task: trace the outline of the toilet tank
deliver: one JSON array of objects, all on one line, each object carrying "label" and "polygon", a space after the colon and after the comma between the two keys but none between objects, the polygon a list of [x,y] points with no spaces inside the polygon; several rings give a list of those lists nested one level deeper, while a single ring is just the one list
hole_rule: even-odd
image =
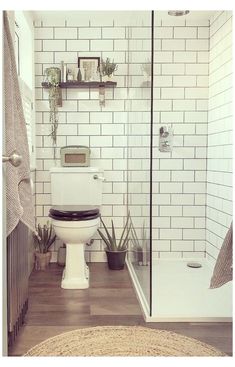
[{"label": "toilet tank", "polygon": [[102,185],[103,171],[96,167],[54,167],[50,169],[51,185],[51,205],[84,205],[101,206],[102,202]]}]

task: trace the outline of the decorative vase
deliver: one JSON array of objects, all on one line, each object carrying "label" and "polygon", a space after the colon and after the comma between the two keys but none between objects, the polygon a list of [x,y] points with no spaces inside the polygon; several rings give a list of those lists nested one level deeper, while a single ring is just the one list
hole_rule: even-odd
[{"label": "decorative vase", "polygon": [[111,251],[106,248],[105,250],[106,252],[108,263],[109,269],[114,270],[120,270],[124,269],[125,260],[127,251],[127,249],[122,251]]},{"label": "decorative vase", "polygon": [[106,75],[102,76],[102,82],[112,82],[113,80],[113,74],[109,75],[110,76]]},{"label": "decorative vase", "polygon": [[36,270],[40,270],[44,271],[49,265],[51,259],[52,253],[50,251],[46,253],[41,253],[37,251],[35,253],[35,268]]}]

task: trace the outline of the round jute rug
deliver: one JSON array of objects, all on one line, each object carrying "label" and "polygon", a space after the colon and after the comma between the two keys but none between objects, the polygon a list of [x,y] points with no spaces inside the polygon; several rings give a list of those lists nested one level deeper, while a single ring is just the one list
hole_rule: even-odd
[{"label": "round jute rug", "polygon": [[96,327],[86,328],[64,333],[48,339],[29,350],[24,356],[227,356],[213,347],[197,340],[168,331],[152,329],[146,327],[134,326],[100,326]]}]

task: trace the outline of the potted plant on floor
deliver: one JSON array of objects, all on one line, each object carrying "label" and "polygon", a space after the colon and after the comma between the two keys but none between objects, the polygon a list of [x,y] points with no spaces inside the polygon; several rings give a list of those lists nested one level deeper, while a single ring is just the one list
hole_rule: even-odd
[{"label": "potted plant on floor", "polygon": [[101,217],[101,220],[102,224],[106,233],[106,236],[102,233],[100,229],[98,229],[98,232],[101,237],[106,245],[105,251],[106,251],[107,258],[108,262],[108,265],[111,270],[120,270],[124,268],[125,261],[127,250],[128,241],[130,229],[129,223],[130,213],[128,213],[127,219],[119,241],[117,240],[114,225],[112,219],[112,230],[110,234],[104,222],[103,221]]},{"label": "potted plant on floor", "polygon": [[51,257],[51,251],[49,251],[50,248],[55,241],[56,237],[53,232],[52,225],[48,222],[44,226],[38,225],[36,229],[36,231],[33,235],[34,239],[34,243],[36,251],[35,252],[35,269],[38,270],[44,270],[48,267]]}]

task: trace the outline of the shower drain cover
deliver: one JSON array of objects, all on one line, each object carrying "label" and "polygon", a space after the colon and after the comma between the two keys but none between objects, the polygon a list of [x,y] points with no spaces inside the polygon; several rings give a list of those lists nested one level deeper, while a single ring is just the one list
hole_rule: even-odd
[{"label": "shower drain cover", "polygon": [[188,265],[187,266],[191,268],[199,268],[203,266],[199,263],[195,262],[190,262],[186,264]]}]

